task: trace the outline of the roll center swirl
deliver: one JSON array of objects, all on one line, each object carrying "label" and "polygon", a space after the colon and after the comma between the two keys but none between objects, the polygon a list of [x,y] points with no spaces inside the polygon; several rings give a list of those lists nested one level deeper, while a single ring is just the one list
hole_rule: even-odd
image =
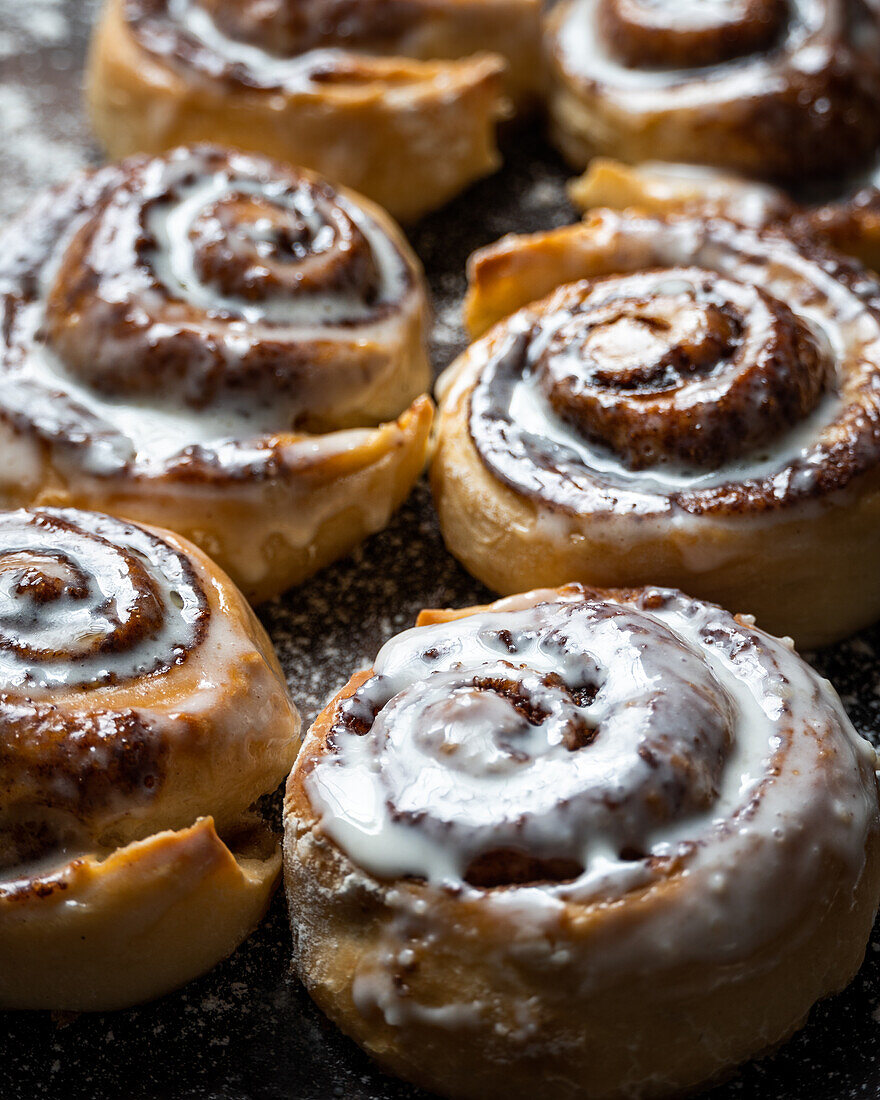
[{"label": "roll center swirl", "polygon": [[701,467],[716,467],[768,442],[811,413],[834,378],[830,354],[807,324],[782,303],[760,290],[696,268],[605,278],[581,285],[576,301],[537,322],[525,355],[555,413],[588,440],[605,445],[634,470],[670,461]]},{"label": "roll center swirl", "polygon": [[[171,667],[180,662],[198,641],[207,618],[204,596],[184,562],[169,547],[140,530],[102,517],[45,510],[29,514],[9,513],[0,524],[0,673],[6,683],[34,689],[107,684]],[[126,544],[118,546],[103,536],[103,528],[129,536]]]},{"label": "roll center swirl", "polygon": [[367,240],[345,211],[300,188],[295,194],[282,196],[284,201],[272,201],[262,196],[231,192],[197,212],[187,234],[193,249],[193,268],[203,283],[215,286],[222,295],[257,301],[279,294],[306,294],[338,291],[356,293],[366,302],[376,300],[382,280]]},{"label": "roll center swirl", "polygon": [[409,287],[402,260],[368,215],[326,184],[260,159],[203,146],[153,160],[132,160],[120,168],[116,185],[75,231],[48,286],[42,337],[70,374],[101,398],[142,397],[160,405],[262,414],[267,407],[277,410],[278,430],[287,430],[309,412],[308,366],[290,345],[379,323]]},{"label": "roll center swirl", "polygon": [[[332,734],[342,767],[319,769],[320,783],[326,788],[357,774],[360,790],[333,794],[340,806],[353,797],[359,819],[387,813],[398,827],[429,837],[451,853],[450,875],[480,886],[577,877],[595,855],[626,863],[646,858],[655,829],[708,809],[714,803],[733,736],[731,699],[703,660],[663,625],[638,612],[586,600],[576,604],[543,604],[527,611],[473,616],[448,626],[419,629],[392,641],[378,657],[373,678],[341,704]],[[372,792],[362,789],[364,769],[369,773]],[[402,833],[398,838],[404,852],[408,842]]]},{"label": "roll center swirl", "polygon": [[770,48],[782,33],[789,15],[789,0],[599,0],[599,20],[601,29],[610,50],[624,63],[633,67],[681,69],[713,65]]}]

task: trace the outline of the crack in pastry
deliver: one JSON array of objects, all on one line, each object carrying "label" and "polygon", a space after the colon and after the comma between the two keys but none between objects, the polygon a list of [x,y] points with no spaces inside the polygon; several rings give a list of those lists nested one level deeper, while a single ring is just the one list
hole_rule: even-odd
[{"label": "crack in pastry", "polygon": [[822,644],[870,622],[880,613],[880,592],[867,564],[880,548],[880,403],[880,284],[868,271],[811,241],[771,229],[755,230],[725,219],[598,210],[580,225],[525,237],[509,237],[473,256],[467,313],[475,333],[498,322],[451,366],[439,385],[442,412],[431,478],[447,547],[479,578],[501,593],[576,578],[588,583],[626,585],[659,580],[755,613],[762,625],[808,644]]},{"label": "crack in pastry", "polygon": [[656,160],[711,165],[760,178],[799,182],[865,167],[880,142],[880,16],[868,0],[726,0],[722,2],[651,0],[564,0],[548,16],[545,35],[551,73],[551,117],[557,145],[576,167],[582,167],[598,153],[633,163]]},{"label": "crack in pastry", "polygon": [[800,1026],[813,1002],[848,983],[862,960],[880,890],[880,813],[874,749],[856,734],[833,690],[784,643],[719,608],[666,588],[606,591],[573,585],[510,597],[487,607],[421,614],[418,627],[392,638],[327,706],[310,731],[288,784],[285,805],[285,876],[293,931],[295,969],[321,1008],[385,1067],[435,1092],[462,1097],[540,1096],[551,1064],[554,1094],[563,1097],[667,1096],[699,1085],[781,1041]]},{"label": "crack in pastry", "polygon": [[298,747],[299,719],[267,636],[234,586],[199,550],[172,534],[97,514],[72,510],[38,509],[0,514],[0,1003],[4,1008],[109,1009],[159,996],[211,967],[235,948],[261,918],[278,876],[280,861],[275,837],[250,807],[286,775]]},{"label": "crack in pastry", "polygon": [[422,271],[398,229],[378,208],[301,171],[286,170],[264,158],[203,146],[157,158],[139,157],[80,176],[36,201],[4,234],[0,274],[0,332],[2,496],[6,504],[48,503],[98,508],[177,529],[211,552],[254,599],[270,596],[307,576],[385,524],[422,469],[431,417],[425,338],[428,310]]},{"label": "crack in pastry", "polygon": [[496,122],[510,113],[508,94],[518,101],[534,96],[540,81],[540,7],[537,0],[392,0],[323,0],[232,3],[227,0],[110,0],[93,45],[89,90],[95,127],[113,157],[140,151],[159,152],[184,142],[218,140],[309,167],[374,199],[398,217],[411,220],[440,205],[500,163],[495,141]]}]

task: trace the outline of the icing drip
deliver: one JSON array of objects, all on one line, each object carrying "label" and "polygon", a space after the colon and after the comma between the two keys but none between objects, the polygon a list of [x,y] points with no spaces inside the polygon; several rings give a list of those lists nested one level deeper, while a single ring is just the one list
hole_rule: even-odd
[{"label": "icing drip", "polygon": [[422,294],[399,247],[367,212],[325,184],[279,168],[263,158],[200,147],[153,159],[137,158],[81,178],[41,202],[7,234],[0,274],[5,339],[0,351],[6,418],[22,433],[34,431],[94,475],[198,464],[231,472],[279,462],[313,461],[360,445],[361,433],[286,440],[284,455],[275,454],[278,434],[345,426],[393,368],[423,310]]},{"label": "icing drip", "polygon": [[[327,745],[306,774],[306,790],[325,833],[360,870],[379,879],[416,878],[427,885],[388,893],[394,918],[383,941],[385,955],[364,962],[360,994],[365,1007],[385,999],[383,978],[398,972],[401,948],[428,949],[432,932],[430,890],[436,888],[466,900],[478,896],[521,929],[516,958],[537,957],[566,903],[611,903],[680,875],[692,881],[671,912],[664,906],[603,951],[580,960],[585,988],[622,966],[665,966],[672,957],[735,959],[799,910],[831,853],[857,878],[864,861],[865,835],[877,814],[873,748],[854,731],[833,691],[786,645],[716,607],[661,589],[641,590],[609,602],[578,586],[501,601],[493,610],[402,633],[381,649],[369,680],[337,707]],[[407,999],[393,999],[382,1011],[407,1010]],[[780,874],[787,883],[785,899],[778,896]],[[541,966],[557,965],[544,953]]]},{"label": "icing drip", "polygon": [[582,230],[598,243],[607,235],[608,253],[635,272],[566,286],[538,305],[521,310],[472,349],[444,402],[452,405],[470,389],[469,433],[483,462],[494,475],[515,490],[571,514],[621,510],[654,515],[677,507],[693,513],[747,508],[769,510],[792,500],[834,490],[876,463],[880,442],[877,373],[880,366],[880,286],[864,272],[807,250],[773,232],[754,232],[721,220],[651,219],[602,211]]}]

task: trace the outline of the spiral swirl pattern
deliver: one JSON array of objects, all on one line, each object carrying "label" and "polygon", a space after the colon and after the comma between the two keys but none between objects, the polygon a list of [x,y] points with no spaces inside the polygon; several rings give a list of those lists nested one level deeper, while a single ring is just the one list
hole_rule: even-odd
[{"label": "spiral swirl pattern", "polygon": [[865,164],[880,140],[876,109],[880,103],[880,19],[872,3],[846,0],[726,0],[722,3],[672,2],[665,0],[569,0],[550,15],[548,34],[555,86],[552,108],[559,143],[572,160],[584,165],[591,154],[606,153],[632,163],[654,160],[713,164],[769,179],[828,175]]},{"label": "spiral swirl pattern", "polygon": [[[350,747],[352,734],[366,742],[356,750],[358,759],[374,758],[371,785],[397,830],[412,829],[455,861],[444,872],[480,886],[580,876],[601,852],[614,852],[623,863],[646,858],[650,832],[713,806],[733,739],[735,704],[700,655],[684,650],[671,629],[635,611],[594,602],[543,605],[526,614],[464,619],[456,636],[439,630],[391,644],[378,659],[375,676],[341,705],[333,735]],[[421,636],[425,650],[413,649]]]},{"label": "spiral swirl pattern", "polygon": [[[483,607],[421,613],[418,626],[386,642],[371,668],[355,676],[318,717],[291,773],[285,805],[285,870],[294,939],[294,967],[319,1005],[359,1043],[412,1081],[447,1095],[541,1095],[550,1063],[559,1096],[678,1095],[790,1034],[817,998],[847,982],[860,963],[880,890],[876,753],[852,728],[834,691],[785,643],[763,632],[752,621],[668,588],[606,589],[569,585],[519,594]],[[842,947],[833,981],[808,964],[818,951],[826,961]]]},{"label": "spiral swirl pattern", "polygon": [[[423,305],[413,271],[395,245],[365,211],[324,184],[261,160],[209,148],[178,151],[163,159],[136,159],[73,187],[57,202],[54,220],[65,246],[50,258],[33,249],[27,276],[43,281],[45,350],[58,371],[101,400],[141,400],[155,406],[184,403],[197,413],[228,409],[246,432],[293,429],[311,420],[333,420],[333,405],[353,406],[353,390],[364,399],[398,354],[394,329],[418,325]],[[15,343],[24,344],[39,337],[23,314],[29,304],[23,300],[12,320]],[[357,356],[357,345],[376,335],[380,344],[374,354]],[[3,358],[27,359],[28,348],[11,346]],[[21,286],[23,272],[7,270],[0,277]]]},{"label": "spiral swirl pattern", "polygon": [[154,801],[170,768],[163,730],[169,723],[150,709],[150,697],[172,673],[191,675],[183,666],[198,664],[213,618],[205,586],[187,555],[150,531],[118,519],[73,510],[43,509],[4,513],[0,518],[0,749],[0,868],[8,868],[69,846],[74,849],[94,842],[127,799],[132,820],[127,828],[138,829],[137,804]]},{"label": "spiral swirl pattern", "polygon": [[[213,576],[193,547],[121,519],[69,509],[42,509],[3,513],[0,526],[0,869],[13,868],[30,860],[106,848],[162,830],[191,824],[198,812],[211,812],[222,829],[241,816],[263,787],[266,765],[280,776],[293,748],[296,720],[275,672],[246,632],[251,628],[243,600],[224,576]],[[234,783],[217,772],[216,761],[244,757]],[[0,895],[7,876],[0,875]]]},{"label": "spiral swirl pattern", "polygon": [[307,774],[306,787],[321,816],[322,827],[355,863],[381,878],[414,875],[433,883],[466,884],[481,889],[531,883],[566,897],[611,899],[671,873],[733,858],[739,829],[771,830],[796,809],[797,761],[810,751],[795,733],[809,711],[819,730],[845,719],[816,676],[787,648],[719,609],[662,588],[608,594],[571,586],[503,601],[486,611],[406,632],[383,647],[366,682],[337,704],[327,738],[328,751]]},{"label": "spiral swirl pattern", "polygon": [[197,145],[154,158],[140,156],[81,175],[37,200],[3,235],[0,251],[0,498],[8,507],[50,504],[110,512],[180,532],[202,547],[255,599],[267,598],[298,582],[382,526],[408,491],[422,464],[433,408],[425,393],[431,375],[426,351],[427,293],[420,267],[401,232],[379,207],[267,158]]},{"label": "spiral swirl pattern", "polygon": [[218,141],[235,148],[269,154],[284,163],[303,165],[376,201],[398,219],[411,221],[438,207],[500,163],[495,136],[498,121],[511,113],[513,100],[534,99],[541,81],[539,0],[247,0],[109,0],[96,30],[90,62],[89,93],[95,128],[113,157],[140,151],[161,152],[183,142]]},{"label": "spiral swirl pattern", "polygon": [[461,386],[471,387],[469,428],[474,447],[491,473],[520,492],[572,513],[627,507],[642,513],[667,511],[673,504],[693,513],[772,509],[844,485],[876,462],[878,453],[876,379],[880,364],[880,287],[859,270],[776,233],[746,230],[722,219],[648,218],[605,211],[573,234],[597,242],[592,267],[634,270],[565,286],[533,308],[521,310],[486,338]]},{"label": "spiral swirl pattern", "polygon": [[[379,58],[397,56],[414,60],[465,56],[470,52],[495,48],[504,51],[511,30],[501,22],[505,16],[519,24],[530,4],[513,2],[501,12],[478,2],[447,4],[427,0],[308,0],[304,3],[254,2],[237,3],[226,0],[124,0],[124,19],[150,53],[172,59],[179,67],[249,89],[301,90],[335,82],[388,81],[391,70],[383,72]],[[405,78],[418,79],[415,67]]]},{"label": "spiral swirl pattern", "polygon": [[0,1006],[6,1008],[109,1009],[156,997],[204,971],[234,949],[264,913],[281,860],[272,834],[250,808],[288,772],[297,749],[299,722],[268,640],[241,595],[197,548],[171,533],[96,513],[43,507],[0,514]]},{"label": "spiral swirl pattern", "polygon": [[30,513],[12,512],[0,516],[0,678],[8,689],[60,691],[120,683],[165,671],[184,661],[206,632],[209,615],[204,591],[185,557],[157,537],[136,526],[96,515],[60,510],[43,510]]}]

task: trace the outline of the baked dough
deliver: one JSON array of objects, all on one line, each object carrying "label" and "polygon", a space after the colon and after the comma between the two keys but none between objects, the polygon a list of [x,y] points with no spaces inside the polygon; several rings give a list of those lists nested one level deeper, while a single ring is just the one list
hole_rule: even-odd
[{"label": "baked dough", "polygon": [[839,251],[855,257],[875,271],[880,271],[880,173],[875,173],[860,186],[841,194],[839,198],[822,204],[801,205],[777,187],[702,166],[656,162],[632,166],[606,158],[596,157],[583,174],[568,185],[571,201],[584,212],[601,207],[621,210],[631,208],[653,213],[693,213],[712,216],[721,215],[755,228],[777,226],[802,236],[812,236]]},{"label": "baked dough", "polygon": [[210,140],[264,153],[296,165],[303,165],[369,196],[401,219],[412,220],[446,202],[471,182],[497,168],[500,159],[495,142],[496,123],[510,113],[511,102],[533,97],[540,81],[540,0],[311,0],[306,4],[284,0],[108,0],[91,52],[88,89],[94,128],[112,157],[167,150],[180,143]]},{"label": "baked dough", "polygon": [[712,165],[759,178],[801,183],[810,178],[837,176],[867,165],[880,143],[880,17],[870,0],[736,0],[732,3],[708,4],[701,0],[562,0],[548,14],[546,39],[551,75],[550,111],[553,134],[562,153],[580,169],[597,153],[632,163],[657,160]]},{"label": "baked dough", "polygon": [[105,1011],[157,997],[210,968],[233,950],[260,920],[280,874],[280,851],[273,834],[249,808],[284,778],[297,752],[300,722],[268,638],[237,589],[198,549],[171,533],[75,510],[32,510],[0,514],[0,987],[0,1008]]},{"label": "baked dough", "polygon": [[214,557],[253,600],[268,598],[308,576],[385,525],[422,471],[432,417],[426,350],[427,294],[421,268],[397,227],[374,204],[264,158],[201,145],[156,158],[139,157],[81,175],[37,200],[0,238],[0,499],[5,506],[44,504],[97,509],[180,531]]},{"label": "baked dough", "polygon": [[570,585],[460,612],[423,614],[418,628],[399,635],[328,704],[311,729],[288,784],[285,806],[285,879],[291,914],[295,969],[322,1010],[386,1068],[441,1095],[478,1100],[616,1100],[665,1096],[697,1086],[783,1040],[802,1024],[812,1003],[849,982],[863,958],[880,892],[880,861],[876,753],[854,732],[833,690],[786,645],[725,612],[666,589],[602,592]]},{"label": "baked dough", "polygon": [[585,213],[597,208],[621,210],[632,208],[649,213],[693,213],[709,216],[722,216],[754,228],[787,223],[802,209],[778,188],[700,165],[653,162],[630,165],[608,158],[595,157],[583,174],[569,183],[568,192],[572,202]]},{"label": "baked dough", "polygon": [[475,336],[497,322],[452,365],[439,383],[440,411],[432,483],[446,545],[477,578],[501,593],[576,580],[606,586],[663,583],[756,615],[760,625],[806,646],[826,645],[880,616],[880,583],[873,565],[880,550],[880,397],[880,282],[857,264],[778,230],[752,230],[725,219],[599,210],[579,225],[524,237],[507,237],[472,257],[467,317]]}]

